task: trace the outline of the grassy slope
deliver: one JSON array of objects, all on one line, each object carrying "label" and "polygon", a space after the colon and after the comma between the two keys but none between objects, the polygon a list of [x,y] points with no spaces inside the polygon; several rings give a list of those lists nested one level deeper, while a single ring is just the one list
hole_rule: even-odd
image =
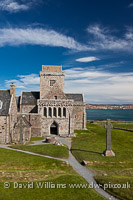
[{"label": "grassy slope", "polygon": [[84,183],[83,179],[78,176],[70,175],[65,175],[57,178],[49,179],[48,178],[47,182],[51,182],[56,185],[60,183],[62,184],[66,184],[68,186],[64,189],[47,189],[43,188],[38,189],[36,186],[36,181],[34,184],[34,189],[13,189],[13,183],[11,184],[11,188],[9,189],[3,189],[3,183],[0,183],[0,191],[2,191],[0,195],[0,199],[3,200],[12,200],[16,199],[23,200],[61,200],[61,199],[66,200],[80,200],[78,199],[87,200],[104,200],[104,198],[100,197],[97,193],[90,189],[70,189],[69,187],[69,183]]},{"label": "grassy slope", "polygon": [[[72,200],[79,200],[79,198],[83,200],[100,200],[104,199],[91,189],[69,189],[68,184],[77,183],[86,183],[72,168],[72,167],[65,163],[60,161],[44,158],[23,153],[19,152],[16,152],[12,150],[8,150],[0,148],[0,200],[12,200],[16,199],[23,200],[58,200],[62,199],[67,200],[67,199]],[[36,185],[36,181],[52,182],[54,183],[67,184],[67,188],[65,189],[47,189],[43,188],[38,190],[35,186],[34,189],[13,189],[13,181],[21,182],[29,182],[34,181]],[[4,182],[10,182],[12,186],[8,189],[4,189]]]},{"label": "grassy slope", "polygon": [[[89,161],[93,161],[92,162],[89,167],[91,169],[96,172],[96,179],[101,183],[106,183],[110,182],[115,183],[125,183],[130,180],[130,182],[133,186],[133,178],[131,177],[133,174],[133,147],[132,149],[133,143],[133,133],[117,130],[112,130],[112,150],[115,152],[116,156],[114,157],[107,157],[101,156],[101,153],[105,150],[106,146],[106,133],[104,128],[103,127],[96,124],[89,124],[88,122],[87,128],[88,126],[88,131],[76,131],[78,137],[74,138],[73,137],[72,148],[72,152],[79,162],[83,160]],[[133,188],[125,192],[125,189],[114,189],[109,191],[112,192],[119,196],[123,197],[123,199],[132,199],[133,194],[132,190]],[[102,176],[103,173],[107,173],[107,176]]]},{"label": "grassy slope", "polygon": [[26,180],[27,181],[44,180],[45,178],[49,178],[52,176],[57,176],[68,173],[69,174],[73,174],[74,172],[70,166],[69,166],[64,162],[59,161],[41,157],[30,155],[12,150],[7,150],[0,148],[0,180],[3,181],[10,180],[14,181],[15,180],[22,181]]},{"label": "grassy slope", "polygon": [[43,145],[28,146],[26,145],[13,145],[12,148],[20,149],[33,152],[45,155],[47,155],[55,157],[64,158],[68,158],[69,154],[68,148],[65,146],[59,146],[51,144],[45,144]]}]

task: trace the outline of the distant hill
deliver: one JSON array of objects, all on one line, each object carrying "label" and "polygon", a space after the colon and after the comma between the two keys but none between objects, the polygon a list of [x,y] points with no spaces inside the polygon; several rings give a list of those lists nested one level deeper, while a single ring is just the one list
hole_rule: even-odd
[{"label": "distant hill", "polygon": [[133,104],[124,104],[120,105],[116,104],[86,104],[86,109],[133,109]]}]

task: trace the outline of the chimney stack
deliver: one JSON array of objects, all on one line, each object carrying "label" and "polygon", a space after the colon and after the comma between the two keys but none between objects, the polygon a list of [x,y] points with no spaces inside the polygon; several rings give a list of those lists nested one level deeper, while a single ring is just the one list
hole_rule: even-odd
[{"label": "chimney stack", "polygon": [[10,86],[10,95],[14,95],[15,97],[15,85],[12,83]]}]

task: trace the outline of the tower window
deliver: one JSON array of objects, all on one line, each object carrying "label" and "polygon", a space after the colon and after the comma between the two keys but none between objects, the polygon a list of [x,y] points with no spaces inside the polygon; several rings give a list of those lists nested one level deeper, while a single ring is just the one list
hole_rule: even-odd
[{"label": "tower window", "polygon": [[49,108],[49,111],[48,114],[50,118],[52,115],[52,110],[50,106]]},{"label": "tower window", "polygon": [[53,112],[53,116],[56,117],[57,114],[56,109],[54,106]]},{"label": "tower window", "polygon": [[66,108],[63,108],[63,117],[66,117]]},{"label": "tower window", "polygon": [[58,108],[58,116],[61,117],[61,108]]},{"label": "tower window", "polygon": [[47,117],[47,109],[48,108],[44,107],[44,116]]},{"label": "tower window", "polygon": [[56,81],[54,80],[50,80],[50,86],[53,86],[54,85]]},{"label": "tower window", "polygon": [[57,96],[55,96],[54,97],[57,101]]}]

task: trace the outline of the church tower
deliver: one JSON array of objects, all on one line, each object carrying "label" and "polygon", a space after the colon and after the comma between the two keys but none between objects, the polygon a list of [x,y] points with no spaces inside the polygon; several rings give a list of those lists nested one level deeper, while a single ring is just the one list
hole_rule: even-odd
[{"label": "church tower", "polygon": [[64,92],[64,80],[65,74],[66,73],[62,72],[62,66],[45,65],[42,65],[42,71],[40,73],[40,99],[44,99],[45,97],[51,90],[55,84],[58,85],[59,89],[63,92]]}]

